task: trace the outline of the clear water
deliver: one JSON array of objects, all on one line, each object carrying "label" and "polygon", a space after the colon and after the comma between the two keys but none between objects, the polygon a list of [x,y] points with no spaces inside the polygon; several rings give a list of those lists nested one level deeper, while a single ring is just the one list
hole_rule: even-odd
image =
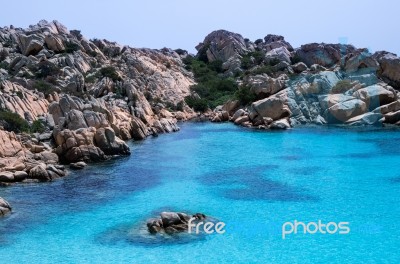
[{"label": "clear water", "polygon": [[[183,124],[181,132],[162,136],[131,144],[132,156],[93,166],[52,183],[21,185],[0,189],[0,196],[7,198],[14,208],[13,215],[0,220],[0,263],[259,263],[398,263],[400,259],[400,147],[400,131],[387,129],[371,130],[328,128],[301,128],[283,132],[258,132],[237,127],[231,124],[207,124]],[[153,242],[135,237],[134,227],[162,210],[201,212],[213,216],[226,223],[226,233],[189,241]],[[349,221],[351,230],[348,235],[296,234],[282,240],[281,227],[284,222],[293,221]]]}]

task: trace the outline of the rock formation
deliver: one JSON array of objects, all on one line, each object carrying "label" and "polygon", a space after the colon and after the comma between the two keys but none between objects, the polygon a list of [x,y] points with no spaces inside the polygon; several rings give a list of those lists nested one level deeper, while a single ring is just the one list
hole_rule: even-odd
[{"label": "rock formation", "polygon": [[7,201],[0,197],[0,216],[3,216],[11,212],[12,210],[11,206],[10,205]]},{"label": "rock formation", "polygon": [[[58,21],[48,22],[43,20],[27,29],[8,27],[0,28],[0,111],[7,111],[17,114],[30,125],[31,134],[16,134],[4,130],[10,127],[0,127],[0,182],[4,184],[17,181],[40,180],[50,180],[65,175],[64,168],[59,162],[74,163],[73,168],[84,168],[82,161],[98,161],[119,155],[130,155],[130,150],[124,140],[142,140],[148,136],[178,131],[177,120],[184,121],[193,115],[192,110],[185,105],[184,97],[190,94],[189,87],[194,84],[192,74],[185,69],[180,56],[175,51],[168,49],[157,50],[133,48],[105,40],[86,40],[78,30],[69,30]],[[17,119],[8,122],[21,122]],[[0,119],[0,126],[5,122]]]},{"label": "rock formation", "polygon": [[[234,100],[228,101],[225,105],[215,108],[213,112],[207,114],[212,121],[219,122],[230,120],[236,124],[248,127],[271,128],[288,128],[298,125],[310,123],[319,124],[378,125],[396,124],[400,126],[400,121],[397,107],[400,102],[399,86],[400,82],[400,59],[394,54],[386,52],[378,52],[372,55],[367,49],[357,49],[351,45],[315,43],[303,45],[295,50],[282,36],[269,35],[263,40],[258,40],[254,43],[238,34],[224,31],[210,33],[198,47],[199,52],[197,56],[202,56],[205,52],[209,61],[220,59],[224,65],[236,61],[235,67],[224,67],[224,76],[239,76],[236,80],[239,85],[255,98],[251,103],[236,104],[232,107]],[[251,67],[245,71],[240,61],[250,57]],[[225,109],[229,109],[227,118]],[[258,59],[251,57],[257,55]]]},{"label": "rock formation", "polygon": [[160,214],[160,218],[152,219],[147,220],[147,226],[148,230],[151,234],[164,233],[168,234],[172,234],[184,232],[188,232],[188,223],[191,218],[193,218],[193,223],[196,223],[200,221],[208,222],[207,218],[204,214],[198,213],[191,216],[184,213],[174,212],[163,212]]}]

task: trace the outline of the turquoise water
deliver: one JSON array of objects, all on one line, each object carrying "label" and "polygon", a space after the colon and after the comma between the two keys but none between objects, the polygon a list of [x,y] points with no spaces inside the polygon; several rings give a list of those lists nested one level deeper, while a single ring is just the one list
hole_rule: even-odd
[{"label": "turquoise water", "polygon": [[[0,196],[4,197],[14,206],[14,214],[0,220],[0,263],[261,263],[398,263],[400,259],[400,170],[400,131],[387,129],[300,128],[282,132],[258,132],[237,127],[231,124],[183,124],[181,132],[131,143],[132,156],[89,167],[52,183],[21,185],[0,189]],[[137,229],[146,219],[164,210],[202,212],[226,223],[226,232],[191,240],[156,241],[137,235]],[[348,235],[292,234],[282,240],[281,227],[283,223],[295,220],[306,222],[336,222],[347,221],[351,230]]]}]

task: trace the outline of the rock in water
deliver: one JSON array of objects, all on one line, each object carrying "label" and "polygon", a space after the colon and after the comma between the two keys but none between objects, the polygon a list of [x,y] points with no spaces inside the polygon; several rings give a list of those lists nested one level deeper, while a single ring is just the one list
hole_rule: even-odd
[{"label": "rock in water", "polygon": [[3,216],[11,212],[12,210],[11,206],[10,205],[7,201],[0,197],[0,216]]},{"label": "rock in water", "polygon": [[191,218],[193,218],[193,223],[208,219],[205,215],[201,213],[197,213],[191,216],[184,213],[178,212],[163,212],[160,214],[160,218],[152,219],[147,220],[147,225],[148,231],[152,234],[161,233],[172,234],[184,232],[188,232],[188,223]]},{"label": "rock in water", "polygon": [[71,169],[79,170],[84,168],[88,165],[84,162],[78,162],[74,163],[71,163],[70,166]]}]

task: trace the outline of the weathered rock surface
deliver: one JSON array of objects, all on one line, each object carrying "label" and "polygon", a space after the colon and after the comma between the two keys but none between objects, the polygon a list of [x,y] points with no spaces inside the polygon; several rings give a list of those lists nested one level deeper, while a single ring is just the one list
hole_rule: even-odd
[{"label": "weathered rock surface", "polygon": [[22,142],[18,139],[14,133],[0,130],[0,183],[6,183],[21,182],[30,179],[42,181],[48,181],[65,176],[66,174],[64,166],[60,165],[56,165],[58,162],[58,157],[56,154],[49,151],[42,145],[35,145],[36,153],[31,151],[32,147],[32,142],[29,140]]}]

